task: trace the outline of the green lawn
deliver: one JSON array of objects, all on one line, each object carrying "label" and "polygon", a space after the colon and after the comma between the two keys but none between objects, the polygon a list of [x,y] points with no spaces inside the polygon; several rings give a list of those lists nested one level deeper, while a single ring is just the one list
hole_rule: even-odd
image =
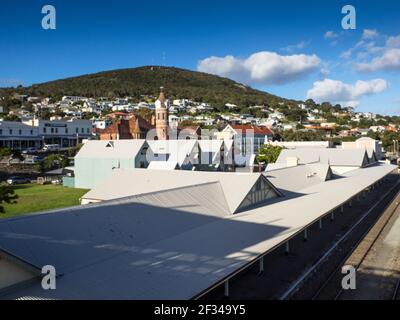
[{"label": "green lawn", "polygon": [[58,185],[51,185],[25,184],[13,187],[16,193],[19,197],[16,204],[3,204],[6,213],[0,213],[0,218],[7,218],[30,213],[66,207],[70,206],[79,205],[79,198],[89,190],[83,189],[66,188]]}]

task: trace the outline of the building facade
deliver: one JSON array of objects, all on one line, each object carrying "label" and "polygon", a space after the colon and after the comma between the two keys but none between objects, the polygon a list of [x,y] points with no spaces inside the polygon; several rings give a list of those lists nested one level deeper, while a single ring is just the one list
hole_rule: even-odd
[{"label": "building facade", "polygon": [[92,134],[92,122],[88,120],[75,119],[67,120],[50,120],[32,119],[23,122],[11,121],[0,121],[0,147],[5,147],[17,150],[22,150],[29,147],[41,148],[46,144],[57,144],[62,148],[73,147],[85,139],[89,138]]}]

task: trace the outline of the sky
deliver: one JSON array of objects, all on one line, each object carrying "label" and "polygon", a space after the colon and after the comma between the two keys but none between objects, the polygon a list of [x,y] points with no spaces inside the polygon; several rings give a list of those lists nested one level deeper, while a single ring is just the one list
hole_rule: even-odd
[{"label": "sky", "polygon": [[[400,23],[398,17],[400,10],[400,2],[396,0],[368,0],[350,1],[328,0],[283,0],[279,1],[261,0],[162,0],[115,0],[111,1],[91,0],[0,0],[0,87],[32,84],[101,71],[150,65],[172,66],[216,74],[286,98],[302,100],[311,98],[318,102],[327,101],[355,107],[357,111],[369,111],[381,114],[395,115],[400,113]],[[50,4],[56,9],[56,30],[46,30],[42,28],[42,7]],[[356,11],[356,29],[342,29],[342,6],[352,4]]]}]

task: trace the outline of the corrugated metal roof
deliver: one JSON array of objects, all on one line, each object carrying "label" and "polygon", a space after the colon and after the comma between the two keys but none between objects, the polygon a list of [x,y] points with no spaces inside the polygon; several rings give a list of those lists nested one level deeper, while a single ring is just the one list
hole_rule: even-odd
[{"label": "corrugated metal roof", "polygon": [[286,162],[286,157],[296,157],[299,159],[299,163],[304,164],[316,162],[319,162],[336,166],[363,166],[364,162],[368,157],[365,150],[361,149],[353,149],[351,150],[347,149],[325,148],[300,148],[296,149],[283,149],[280,154],[276,162],[278,163],[282,163]]},{"label": "corrugated metal roof", "polygon": [[82,147],[75,157],[76,159],[85,158],[126,158],[134,158],[146,144],[146,140],[135,139],[130,140],[87,140]]},{"label": "corrugated metal roof", "polygon": [[[66,209],[50,214],[33,215],[0,221],[0,246],[38,265],[52,264],[64,274],[58,279],[57,290],[42,290],[39,284],[6,296],[12,298],[31,296],[41,298],[80,299],[189,299],[231,274],[238,269],[289,238],[299,231],[393,170],[396,166],[381,164],[352,171],[341,178],[317,184],[303,190],[303,196],[253,209],[234,216],[221,218],[204,214],[215,209],[202,207],[196,215],[185,208],[191,201],[192,192],[183,188],[176,196],[182,195],[187,202],[179,208],[150,206],[123,200],[114,201],[91,206]],[[217,197],[217,207],[222,205]],[[194,196],[203,196],[196,192]],[[164,201],[170,201],[167,196]]]},{"label": "corrugated metal roof", "polygon": [[330,166],[326,164],[317,163],[315,164],[300,165],[276,169],[274,170],[269,170],[263,173],[268,179],[273,184],[278,188],[285,194],[289,194],[294,192],[298,192],[315,184],[317,184],[325,181],[328,175],[330,168]]},{"label": "corrugated metal roof", "polygon": [[200,184],[215,182],[220,183],[223,193],[219,196],[223,196],[228,204],[231,213],[234,213],[261,175],[258,173],[243,173],[221,172],[206,172],[179,170],[170,171],[166,170],[130,169],[114,169],[113,174],[108,178],[83,196],[84,199],[107,200],[115,199],[140,194]]}]

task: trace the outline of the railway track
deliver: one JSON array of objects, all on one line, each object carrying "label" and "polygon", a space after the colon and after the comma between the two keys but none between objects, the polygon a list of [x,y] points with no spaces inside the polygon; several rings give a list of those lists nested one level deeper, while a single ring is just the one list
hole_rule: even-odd
[{"label": "railway track", "polygon": [[[384,213],[373,220],[370,227],[364,232],[356,243],[351,247],[361,250],[355,255],[352,249],[329,275],[323,283],[317,287],[313,294],[310,298],[314,300],[324,299],[325,300],[338,299],[341,293],[341,280],[343,276],[341,272],[341,267],[345,264],[350,264],[358,267],[365,257],[400,204],[400,192],[397,192],[400,183],[398,179],[394,186],[371,208],[363,216],[310,268],[280,297],[281,300],[290,299],[298,293],[306,281],[310,278],[325,264],[329,261],[329,257],[336,252],[341,250],[340,246],[342,242],[346,242],[359,225],[361,225],[373,215],[372,213],[377,206],[391,195],[395,195],[393,199],[388,206],[384,209]],[[357,258],[350,263],[349,258]]]},{"label": "railway track", "polygon": [[[335,300],[339,300],[345,290],[339,285],[343,276],[341,272],[342,265],[351,265],[358,271],[360,267],[382,234],[388,224],[400,206],[400,192],[398,192],[393,201],[389,205],[382,215],[378,219],[375,224],[373,224],[355,245],[355,250],[349,253],[321,286],[311,299],[316,300],[325,299],[329,298]],[[395,287],[392,300],[398,300],[400,279],[399,279]]]}]

